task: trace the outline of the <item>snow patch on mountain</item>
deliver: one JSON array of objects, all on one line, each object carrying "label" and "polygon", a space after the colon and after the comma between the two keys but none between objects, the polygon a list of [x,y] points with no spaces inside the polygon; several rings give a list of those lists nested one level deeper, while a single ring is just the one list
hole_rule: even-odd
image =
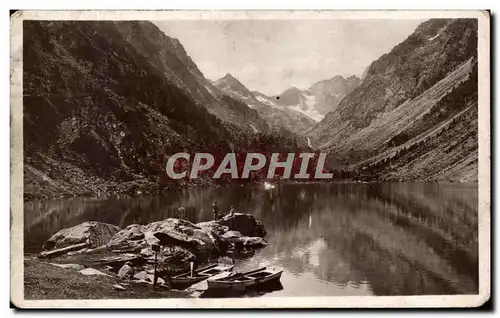
[{"label": "snow patch on mountain", "polygon": [[314,106],[315,100],[316,102],[316,99],[314,95],[305,94],[303,95],[305,99],[308,106]]},{"label": "snow patch on mountain", "polygon": [[[306,111],[311,113],[315,112],[317,113],[316,109],[315,111],[316,97],[313,95],[309,95],[308,93],[304,93],[303,96],[305,101]],[[323,116],[324,115],[321,115],[321,119]]]},{"label": "snow patch on mountain", "polygon": [[307,143],[310,148],[312,148],[312,144],[310,138],[311,137],[307,137]]},{"label": "snow patch on mountain", "polygon": [[255,133],[258,133],[259,131],[254,125],[250,124],[249,125],[253,130]]},{"label": "snow patch on mountain", "polygon": [[347,78],[338,75],[331,78],[314,83],[309,89],[300,89],[296,87],[291,87],[286,90],[276,97],[276,103],[281,106],[301,112],[316,121],[320,121],[328,113],[334,111],[342,99],[356,88],[359,84],[361,80],[355,76],[351,76]]},{"label": "snow patch on mountain", "polygon": [[[306,112],[302,111],[298,112],[288,108],[277,101],[273,98],[256,91],[252,92],[230,74],[228,74],[222,78],[213,82],[214,86],[224,94],[243,103],[254,110],[267,121],[268,125],[274,128],[279,129],[284,128],[293,133],[299,134],[307,129],[311,128],[316,122]],[[259,133],[263,130],[255,125],[250,126],[254,133]]]},{"label": "snow patch on mountain", "polygon": [[309,108],[306,110],[302,109],[299,104],[294,106],[292,106],[288,107],[288,109],[301,113],[309,117],[315,121],[318,122],[322,120],[324,116],[324,115],[321,114],[314,109]]},{"label": "snow patch on mountain", "polygon": [[257,95],[255,96],[258,101],[272,107],[277,108],[283,108],[279,106],[275,103],[273,103],[267,99],[261,96]]},{"label": "snow patch on mountain", "polygon": [[211,95],[215,97],[216,95],[217,97],[217,95],[212,88],[211,88],[207,85],[205,85],[205,87]]},{"label": "snow patch on mountain", "polygon": [[428,41],[432,41],[437,38],[440,34],[439,32],[438,34],[437,34],[434,36],[428,39],[430,40]]}]

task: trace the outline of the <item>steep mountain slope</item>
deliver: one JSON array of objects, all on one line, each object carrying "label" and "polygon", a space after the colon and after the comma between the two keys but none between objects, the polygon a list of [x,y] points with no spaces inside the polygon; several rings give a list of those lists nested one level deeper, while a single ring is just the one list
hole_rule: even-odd
[{"label": "steep mountain slope", "polygon": [[230,74],[228,72],[225,76],[217,80],[213,83],[216,87],[229,94],[236,97],[236,98],[241,99],[246,101],[250,101],[254,97],[252,92],[238,80]]},{"label": "steep mountain slope", "polygon": [[209,80],[205,78],[196,65],[188,55],[178,40],[167,36],[155,25],[149,22],[138,22],[133,24],[129,23],[117,24],[117,28],[125,40],[129,43],[154,66],[168,78],[173,83],[178,87],[184,90],[198,103],[205,107],[211,113],[221,119],[237,126],[241,129],[251,132],[255,131],[254,127],[260,132],[269,132],[268,127],[264,120],[259,116],[257,112],[233,99],[227,97],[217,91]]},{"label": "steep mountain slope", "polygon": [[351,76],[347,78],[340,76],[336,76],[330,79],[320,81],[314,84],[308,90],[301,90],[295,87],[291,87],[279,95],[274,97],[277,103],[282,106],[305,114],[319,122],[328,112],[333,111],[344,97],[360,84],[361,80],[355,76]]},{"label": "steep mountain slope", "polygon": [[[24,189],[25,199],[88,194],[157,191],[164,187],[182,186],[182,182],[172,183],[165,179],[165,163],[170,154],[183,151],[222,153],[233,151],[244,153],[253,149],[267,151],[268,147],[296,147],[295,141],[266,135],[267,125],[257,113],[244,104],[225,95],[208,93],[209,88],[201,88],[203,76],[176,40],[163,36],[153,24],[144,22],[24,21],[23,71]],[[241,125],[239,118],[259,129],[258,134],[248,125]],[[220,112],[214,111],[219,106]]]},{"label": "steep mountain slope", "polygon": [[258,112],[274,130],[281,131],[285,129],[295,134],[300,135],[306,130],[312,127],[316,122],[305,114],[293,110],[284,108],[273,101],[270,97],[258,92],[252,92],[239,81],[230,74],[226,74],[224,77],[214,82],[214,85],[223,92],[234,99],[239,100]]},{"label": "steep mountain slope", "polygon": [[[336,110],[327,114],[324,119],[308,132],[315,147],[328,150],[331,154],[333,165],[348,165],[352,168],[365,171],[367,175],[381,179],[416,179],[439,180],[474,180],[477,169],[477,129],[472,114],[477,113],[477,76],[477,21],[472,19],[455,19],[451,20],[433,19],[423,23],[403,42],[371,64],[362,83],[341,101]],[[463,144],[453,146],[456,140],[461,140]]]}]

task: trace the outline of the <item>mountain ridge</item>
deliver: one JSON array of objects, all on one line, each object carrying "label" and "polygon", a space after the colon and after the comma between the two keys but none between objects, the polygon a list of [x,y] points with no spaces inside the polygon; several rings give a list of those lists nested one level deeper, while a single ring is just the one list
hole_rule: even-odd
[{"label": "mountain ridge", "polygon": [[[402,168],[417,164],[420,159],[406,157],[407,161],[395,162],[392,158],[401,148],[415,150],[418,136],[446,122],[465,108],[477,104],[477,21],[473,19],[434,19],[423,23],[402,42],[373,62],[368,68],[361,84],[343,99],[335,110],[329,113],[318,123],[307,132],[315,146],[331,153],[331,165],[365,170],[367,177],[386,180],[398,179],[450,180],[455,181],[474,180],[473,175],[465,168],[463,177],[458,174],[437,176],[437,164],[429,163],[428,171],[417,175],[412,169]],[[447,147],[445,140],[441,140],[442,144],[434,145],[432,140],[425,140],[429,147],[427,156],[440,157],[437,153],[432,153],[433,149],[442,149]],[[464,134],[469,138],[463,143],[477,146],[477,141],[472,138],[478,133],[472,124]],[[468,157],[473,148],[467,147],[455,153],[455,158]],[[371,166],[378,161],[386,160],[376,167],[362,166],[363,161]],[[477,158],[469,168],[477,171]],[[396,171],[396,165],[401,165],[400,173]],[[454,131],[459,139],[458,131]],[[419,147],[426,147],[421,143]]]},{"label": "mountain ridge", "polygon": [[286,132],[288,131],[293,134],[300,136],[302,132],[311,127],[315,122],[305,114],[281,107],[271,98],[260,92],[251,92],[248,88],[232,75],[228,73],[223,77],[213,82],[215,86],[228,95],[245,103],[251,108],[257,111],[267,122],[274,130],[280,131],[285,134],[290,134]]},{"label": "mountain ridge", "polygon": [[[24,196],[25,200],[88,195],[92,196],[120,194],[157,193],[167,189],[209,185],[214,185],[215,180],[203,178],[187,181],[173,181],[166,178],[165,165],[170,154],[180,152],[211,152],[219,161],[226,152],[244,153],[257,150],[263,152],[299,149],[295,140],[271,133],[267,124],[256,112],[245,104],[222,93],[206,80],[177,40],[167,37],[151,22],[121,21],[25,21],[23,25],[23,104]],[[220,184],[229,184],[229,180],[219,179]]]},{"label": "mountain ridge", "polygon": [[[157,26],[150,22],[144,21],[140,21],[134,24],[122,23],[114,23],[118,30],[122,35],[124,40],[134,46],[138,52],[148,59],[160,72],[180,88],[188,91],[193,98],[210,112],[219,118],[232,124],[237,126],[241,126],[241,122],[246,122],[259,129],[259,131],[266,132],[270,131],[264,120],[253,110],[235,100],[222,96],[215,88],[210,81],[205,78],[179,41],[164,34]],[[240,127],[251,134],[254,130],[248,125]]]},{"label": "mountain ridge", "polygon": [[353,75],[346,78],[341,75],[336,75],[331,78],[319,81],[312,84],[308,89],[302,90],[293,86],[287,89],[280,94],[273,97],[279,105],[304,113],[316,121],[321,121],[327,113],[334,110],[345,96],[351,92],[354,88],[358,86],[361,81],[357,76]]},{"label": "mountain ridge", "polygon": [[[432,181],[477,181],[477,21],[473,19],[436,19],[424,22],[402,42],[376,60],[365,70],[363,78],[336,76],[313,84],[308,91],[290,87],[282,98],[251,91],[230,73],[213,82],[206,79],[179,41],[166,35],[151,22],[29,21],[24,23],[23,116],[25,198],[51,198],[61,196],[159,192],[166,188],[212,185],[207,179],[174,183],[164,179],[164,165],[169,153],[195,150],[223,154],[229,152],[245,153],[249,151],[267,152],[309,150],[308,145],[329,153],[328,165],[339,170],[342,178],[383,181],[427,180]],[[330,107],[324,118],[317,108],[322,105]],[[317,123],[310,116],[312,111],[323,119]]]}]

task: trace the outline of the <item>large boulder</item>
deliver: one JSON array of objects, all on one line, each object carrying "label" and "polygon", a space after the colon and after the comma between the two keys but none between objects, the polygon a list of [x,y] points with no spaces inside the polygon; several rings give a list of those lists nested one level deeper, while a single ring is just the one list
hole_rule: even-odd
[{"label": "large boulder", "polygon": [[221,225],[228,226],[229,230],[236,231],[240,232],[243,236],[258,237],[265,237],[266,233],[264,226],[259,222],[255,220],[254,216],[250,214],[235,213],[232,215],[226,215],[219,221]]},{"label": "large boulder", "polygon": [[196,227],[197,226],[203,230],[208,233],[213,237],[214,241],[219,248],[220,252],[221,251],[227,250],[229,246],[228,247],[227,241],[226,241],[220,238],[225,234],[225,233],[229,231],[228,227],[223,225],[218,221],[210,221],[206,222],[201,222],[196,224]]},{"label": "large boulder", "polygon": [[253,237],[243,236],[240,232],[236,231],[228,231],[220,237],[222,240],[231,244],[236,248],[261,248],[267,246],[268,242],[261,237]]},{"label": "large boulder", "polygon": [[144,239],[144,233],[142,230],[143,225],[136,224],[132,224],[116,233],[109,242],[108,245],[116,245],[123,241],[129,241],[127,240],[137,241],[143,239]]},{"label": "large boulder", "polygon": [[251,215],[237,213],[233,215],[229,215],[220,220],[194,224],[186,220],[171,218],[151,223],[146,225],[132,224],[121,230],[113,225],[97,222],[85,222],[79,225],[59,231],[45,243],[44,248],[39,257],[51,258],[70,253],[93,250],[97,247],[101,247],[108,253],[99,260],[100,264],[107,266],[117,271],[127,261],[134,269],[145,266],[149,268],[154,262],[154,256],[153,245],[160,245],[160,250],[157,255],[157,261],[160,271],[173,272],[186,267],[191,261],[201,263],[215,256],[223,255],[240,248],[259,248],[268,244],[263,238],[266,234],[263,226]]},{"label": "large boulder", "polygon": [[107,244],[107,246],[114,250],[122,252],[138,252],[142,249],[148,246],[148,243],[143,229],[144,225],[132,224],[121,230],[113,236]]},{"label": "large boulder", "polygon": [[159,240],[161,245],[179,246],[194,252],[209,253],[214,253],[219,251],[216,235],[210,231],[197,226],[189,221],[180,219],[169,218],[165,220],[151,223],[145,226],[146,231],[150,232]]},{"label": "large boulder", "polygon": [[92,221],[88,221],[72,227],[63,229],[59,231],[46,241],[42,248],[45,251],[60,249],[81,244],[83,246],[90,248],[95,248],[104,245],[120,230],[119,227],[110,224]]},{"label": "large boulder", "polygon": [[201,222],[196,224],[196,226],[200,228],[213,233],[217,235],[222,235],[228,231],[229,231],[229,227],[221,224],[220,221],[208,221],[206,222]]},{"label": "large boulder", "polygon": [[213,253],[219,251],[219,246],[216,234],[207,228],[201,228],[186,220],[171,218],[143,225],[132,224],[120,231],[114,236],[110,240],[107,245],[111,249],[123,252],[140,252],[154,244],[173,247],[176,246],[188,250],[192,253],[196,254],[203,253]]}]

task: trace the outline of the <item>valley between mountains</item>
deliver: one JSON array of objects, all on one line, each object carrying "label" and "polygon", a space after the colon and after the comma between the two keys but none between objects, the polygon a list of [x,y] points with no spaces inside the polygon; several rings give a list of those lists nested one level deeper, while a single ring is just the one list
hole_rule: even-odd
[{"label": "valley between mountains", "polygon": [[[86,195],[156,193],[169,189],[199,186],[224,186],[234,183],[228,179],[216,181],[208,177],[174,182],[166,178],[164,171],[167,157],[177,152],[210,152],[220,159],[229,151],[243,156],[248,152],[328,152],[328,169],[334,172],[335,180],[366,181],[430,181],[477,182],[478,148],[477,20],[473,19],[433,19],[422,23],[405,40],[370,64],[361,78],[335,74],[304,89],[291,87],[280,94],[269,96],[247,87],[230,73],[217,80],[207,79],[178,40],[162,32],[154,23],[145,21],[25,21],[23,66],[24,194],[25,200]],[[262,180],[263,176],[255,175],[249,182]]]}]

